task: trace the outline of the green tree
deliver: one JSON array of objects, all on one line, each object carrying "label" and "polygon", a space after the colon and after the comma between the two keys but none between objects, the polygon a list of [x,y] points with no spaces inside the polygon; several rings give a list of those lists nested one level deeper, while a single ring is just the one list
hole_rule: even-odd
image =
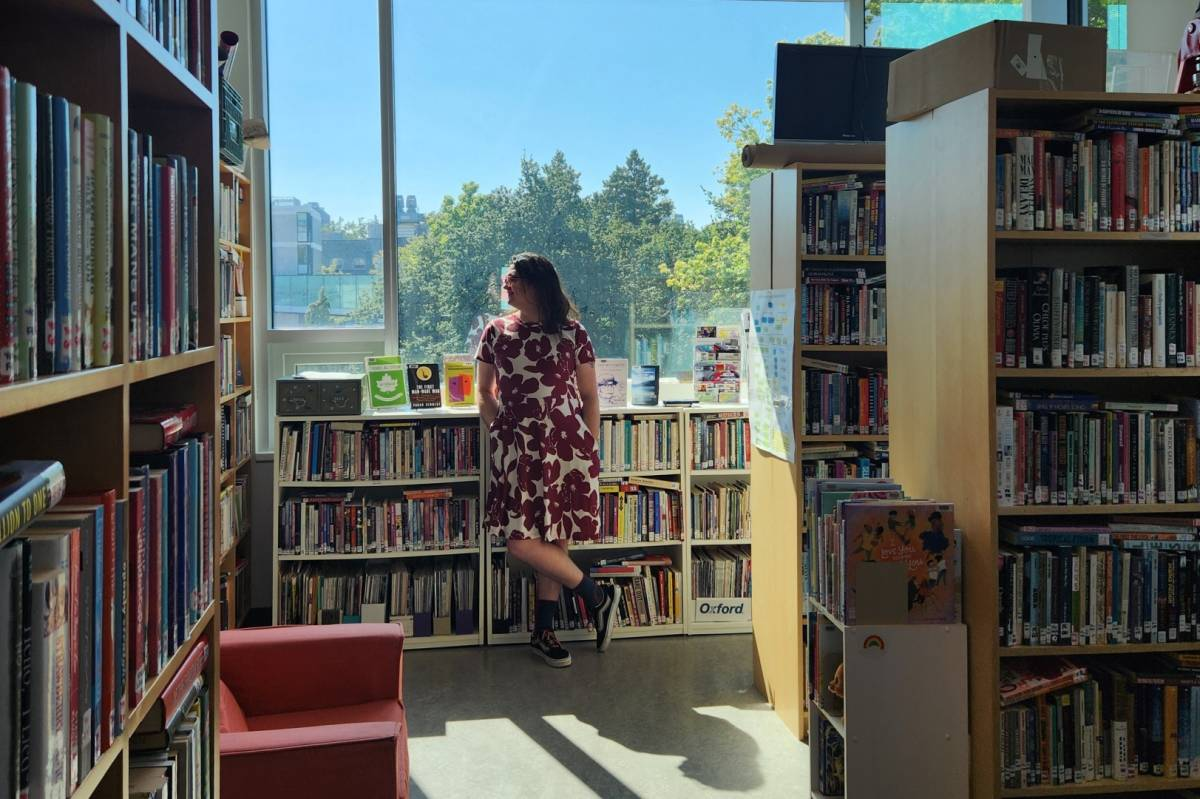
[{"label": "green tree", "polygon": [[323,285],[319,290],[317,298],[307,307],[305,314],[305,325],[312,327],[328,327],[332,325],[333,319],[331,312],[331,304]]}]

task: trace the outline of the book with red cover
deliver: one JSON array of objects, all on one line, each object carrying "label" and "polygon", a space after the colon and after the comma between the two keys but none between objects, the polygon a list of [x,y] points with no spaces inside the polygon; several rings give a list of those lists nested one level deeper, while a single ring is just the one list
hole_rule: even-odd
[{"label": "book with red cover", "polygon": [[181,407],[133,409],[130,418],[130,448],[132,452],[160,452],[176,442],[195,428],[197,413],[196,405],[190,403]]},{"label": "book with red cover", "polygon": [[165,496],[163,487],[167,472],[163,469],[149,469],[149,492],[148,563],[147,654],[147,676],[151,678],[157,675],[164,666],[167,635],[165,631],[167,616],[162,609],[164,565],[163,529]]},{"label": "book with red cover", "polygon": [[17,316],[17,298],[13,235],[15,219],[15,207],[13,193],[12,105],[10,98],[12,84],[8,69],[0,64],[0,384],[14,382],[16,373],[16,354],[15,347]]},{"label": "book with red cover", "polygon": [[111,745],[116,735],[116,710],[118,706],[115,695],[115,670],[116,662],[114,648],[115,636],[113,599],[116,595],[116,489],[110,489],[98,494],[67,497],[72,504],[95,504],[104,506],[104,547],[103,589],[104,593],[102,628],[102,681],[100,729],[100,753],[106,751]]},{"label": "book with red cover", "polygon": [[173,719],[183,707],[189,691],[206,666],[208,659],[208,642],[202,638],[188,655],[183,664],[169,682],[159,697],[148,709],[144,720],[139,728],[139,733],[159,732],[169,728]]},{"label": "book with red cover", "polygon": [[1000,681],[1000,704],[1006,706],[1083,682],[1088,679],[1088,669],[1077,665],[1068,659],[1060,657],[1044,658],[1031,658],[1007,659],[1001,662]]}]

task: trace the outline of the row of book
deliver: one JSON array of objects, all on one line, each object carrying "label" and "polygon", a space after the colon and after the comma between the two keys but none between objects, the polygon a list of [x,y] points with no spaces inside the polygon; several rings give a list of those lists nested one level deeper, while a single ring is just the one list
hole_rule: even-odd
[{"label": "row of book", "polygon": [[743,598],[751,596],[751,557],[749,551],[727,547],[705,547],[692,550],[692,599],[714,597]]},{"label": "row of book", "polygon": [[340,494],[310,494],[285,498],[279,507],[278,550],[281,554],[310,555],[442,550],[477,546],[480,523],[477,496],[455,496],[450,488],[404,491],[403,499],[373,498],[346,493]]},{"label": "row of book", "polygon": [[0,646],[23,657],[0,659],[0,693],[10,712],[0,713],[0,742],[18,757],[1,759],[0,785],[23,786],[30,796],[67,796],[123,730],[129,712],[141,702],[148,682],[160,673],[212,600],[212,524],[200,501],[212,499],[212,442],[207,437],[189,439],[165,453],[134,454],[127,499],[118,499],[115,490],[63,498],[66,480],[60,463],[53,461],[15,461],[5,465],[0,500],[0,541],[17,534],[0,551],[0,587],[6,598],[0,618]]},{"label": "row of book", "polygon": [[1002,663],[1001,683],[1008,689],[1008,696],[1002,695],[1000,748],[1002,785],[1006,788],[1071,785],[1111,779],[1114,791],[1119,791],[1123,782],[1136,778],[1163,777],[1163,790],[1169,789],[1173,778],[1185,778],[1200,774],[1200,670],[1193,652],[1077,661],[1061,658],[1019,659]]},{"label": "row of book", "polygon": [[221,630],[239,628],[250,608],[251,593],[251,572],[248,567],[249,563],[245,558],[237,560],[233,570],[222,572],[219,578],[219,617]]},{"label": "row of book", "polygon": [[886,275],[882,273],[868,277],[865,267],[838,267],[820,268],[804,267],[800,295],[801,343],[812,345],[886,345],[886,289],[883,285]]},{"label": "row of book", "polygon": [[0,65],[0,384],[112,364],[113,358],[113,298],[116,281],[113,235],[114,125],[108,116],[86,112],[66,98],[40,93],[35,85],[15,79],[6,67]]},{"label": "row of book", "polygon": [[1000,536],[1002,544],[998,561],[1000,600],[999,634],[1001,646],[1116,644],[1158,644],[1200,640],[1200,520],[1189,518],[1121,517],[1108,522],[1071,525],[1033,523],[1002,526]]},{"label": "row of book", "polygon": [[802,186],[804,245],[804,254],[857,255],[884,255],[886,247],[885,225],[886,205],[885,198],[886,182],[882,179],[864,181],[857,173],[804,180]]},{"label": "row of book", "polygon": [[805,444],[800,455],[803,479],[885,478],[890,477],[889,450],[886,442],[869,443],[853,445],[839,443],[823,444]]},{"label": "row of book", "polygon": [[752,451],[750,444],[749,417],[741,413],[722,413],[711,415],[692,415],[689,420],[690,429],[691,469],[695,471],[710,469],[748,469]]},{"label": "row of book", "polygon": [[750,523],[749,484],[740,482],[727,483],[709,483],[692,486],[690,500],[691,538],[701,540],[750,538]]},{"label": "row of book", "polygon": [[153,137],[130,129],[128,137],[128,200],[130,359],[138,360],[176,354],[197,348],[200,334],[200,316],[201,274],[204,270],[200,254],[199,169],[184,156],[168,154],[156,157]]},{"label": "row of book", "polygon": [[480,467],[480,439],[478,423],[422,424],[414,422],[379,422],[324,421],[320,422],[285,422],[280,425],[279,447],[280,481],[363,480],[394,480],[478,475]]},{"label": "row of book", "polygon": [[996,411],[997,500],[1001,506],[1036,505],[1166,504],[1195,501],[1200,494],[1197,475],[1196,423],[1192,417],[1178,416],[1179,404],[1174,402],[1128,402],[1106,401],[1084,394],[1041,396],[1004,392]]},{"label": "row of book", "polygon": [[204,34],[209,25],[206,8],[200,0],[123,0],[126,11],[160,43],[172,57],[203,83],[208,84],[202,52],[208,43]]},{"label": "row of book", "polygon": [[221,319],[247,316],[249,308],[245,294],[243,261],[240,252],[221,247],[219,267],[220,283],[219,306]]},{"label": "row of book", "polygon": [[1081,273],[1059,268],[1030,270],[1002,277],[993,284],[996,321],[994,360],[997,366],[1024,368],[1078,368],[1195,367],[1200,361],[1200,285],[1178,272],[1142,273],[1135,264],[1123,267],[1086,269]]},{"label": "row of book", "polygon": [[232,484],[222,489],[220,493],[220,533],[219,544],[221,553],[228,552],[249,529],[250,521],[250,494],[248,488],[248,476],[239,473]]},{"label": "row of book", "polygon": [[284,567],[279,574],[279,624],[318,624],[372,622],[402,623],[406,633],[414,637],[474,634],[477,628],[476,618],[478,571],[476,561],[470,558],[440,558],[410,566],[402,562],[355,564],[332,563],[318,564],[308,562]]},{"label": "row of book", "polygon": [[223,471],[237,467],[249,459],[252,433],[251,399],[249,395],[244,395],[235,399],[233,403],[222,403],[221,408],[221,467]]},{"label": "row of book", "polygon": [[856,479],[852,480],[811,480],[806,483],[807,543],[805,578],[807,595],[817,600],[836,618],[848,624],[958,623],[961,616],[961,583],[960,532],[954,528],[954,505],[946,503],[905,499],[900,484],[886,480]]},{"label": "row of book", "polygon": [[[598,561],[591,569],[590,574],[599,584],[613,584],[618,590],[617,627],[641,627],[678,624],[682,622],[681,575],[667,556],[635,554]],[[498,556],[492,559],[491,568],[492,615],[491,626],[493,634],[526,633],[533,631],[536,602],[536,581],[534,575],[515,572],[508,568],[504,557]],[[555,630],[594,630],[594,623],[583,600],[565,587],[559,599],[559,607],[555,619]]]},{"label": "row of book", "polygon": [[[1090,132],[1001,129],[997,131],[995,226],[998,230],[1039,230],[1183,232],[1200,230],[1200,146],[1190,139],[1160,138],[1164,132],[1138,128],[1145,121],[1126,116],[1123,121],[1114,118]],[[1156,135],[1154,143],[1144,144],[1146,135]],[[1123,111],[1114,112],[1120,115],[1151,113]]]},{"label": "row of book", "polygon": [[218,206],[219,212],[218,223],[219,239],[235,244],[242,244],[240,224],[241,220],[241,204],[244,198],[242,183],[236,179],[232,179],[229,183],[221,182],[218,194]]},{"label": "row of book", "polygon": [[219,389],[222,396],[226,396],[235,392],[238,387],[237,353],[236,352],[233,334],[222,334],[218,342]]},{"label": "row of book", "polygon": [[844,795],[846,774],[845,765],[845,742],[837,729],[819,713],[816,719],[817,740],[812,744],[816,749],[816,772],[811,779],[816,791],[823,796],[831,797]]},{"label": "row of book", "polygon": [[682,508],[679,484],[654,479],[633,477],[626,480],[602,479],[599,484],[599,513],[601,542],[606,543],[683,540]]},{"label": "row of book", "polygon": [[676,470],[680,468],[681,431],[678,416],[671,415],[630,416],[601,417],[598,444],[601,472],[664,470]]},{"label": "row of book", "polygon": [[213,720],[216,709],[204,672],[208,657],[208,642],[201,639],[165,688],[160,699],[151,707],[146,719],[130,740],[129,781],[127,796],[131,799],[211,799],[216,793],[213,777],[216,752]]},{"label": "row of book", "polygon": [[888,433],[887,378],[885,372],[869,369],[859,369],[810,358],[801,358],[804,376],[802,404],[805,410],[803,433],[815,435],[834,435],[857,434],[884,435]]}]

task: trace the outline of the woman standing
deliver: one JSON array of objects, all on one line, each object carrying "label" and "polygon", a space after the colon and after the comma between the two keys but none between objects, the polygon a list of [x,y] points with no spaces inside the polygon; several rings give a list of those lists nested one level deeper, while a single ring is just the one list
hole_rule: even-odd
[{"label": "woman standing", "polygon": [[535,624],[530,646],[552,667],[569,667],[572,655],[560,645],[552,625],[563,585],[574,591],[586,605],[597,631],[597,650],[603,652],[610,642],[616,615],[614,587],[597,585],[568,557],[569,541],[599,538],[598,493],[599,462],[597,448],[599,410],[594,351],[584,327],[572,318],[576,313],[550,260],[540,255],[524,252],[513,257],[502,282],[515,313],[493,320],[484,331],[477,356],[477,380],[480,411],[490,431],[491,473],[486,512],[487,533],[507,540],[508,553],[537,570]]}]

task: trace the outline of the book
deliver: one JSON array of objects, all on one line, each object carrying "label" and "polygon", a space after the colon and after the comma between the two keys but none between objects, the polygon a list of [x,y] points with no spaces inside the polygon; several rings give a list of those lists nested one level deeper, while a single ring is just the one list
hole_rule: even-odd
[{"label": "book", "polygon": [[0,64],[0,384],[11,383],[16,379],[17,365],[18,310],[17,303],[17,279],[13,237],[16,212],[14,200],[13,159],[13,86],[8,68]]},{"label": "book", "polygon": [[631,367],[630,381],[632,398],[631,404],[637,406],[657,406],[659,402],[659,367],[655,365],[636,365]]},{"label": "book", "polygon": [[914,500],[858,501],[843,502],[839,508],[845,556],[845,619],[848,624],[926,623],[957,623],[955,571],[950,568],[957,556],[953,504]]},{"label": "book", "polygon": [[196,406],[190,403],[181,407],[169,408],[142,408],[131,410],[130,425],[130,447],[132,452],[155,452],[163,450],[191,432],[195,427],[197,416]]},{"label": "book", "polygon": [[[195,646],[163,690],[158,699],[147,709],[146,714],[135,738],[140,748],[144,748],[143,744],[153,744],[145,735],[160,735],[170,730],[181,715],[186,712],[190,703],[188,698],[199,692],[193,689],[196,681],[201,678],[208,661],[208,643],[202,639]],[[166,745],[164,740],[159,746]]]},{"label": "book", "polygon": [[35,518],[59,502],[65,491],[65,474],[61,463],[57,461],[11,461],[0,466],[0,545]]},{"label": "book", "polygon": [[370,406],[375,409],[398,408],[408,404],[408,394],[406,386],[406,371],[400,356],[368,356],[365,360],[365,370],[368,387]]},{"label": "book", "polygon": [[410,405],[414,409],[421,409],[441,407],[441,384],[439,367],[438,363],[423,363],[415,364],[409,363],[407,367],[407,379]]},{"label": "book", "polygon": [[31,562],[27,543],[20,538],[0,548],[0,591],[4,597],[3,608],[0,612],[0,644],[7,656],[0,658],[0,752],[0,795],[17,796],[28,791],[28,750],[30,742],[28,724],[28,663],[26,657],[28,634],[27,628]]},{"label": "book", "polygon": [[742,362],[741,355],[741,332],[737,326],[698,326],[693,347],[693,389],[696,397],[700,402],[731,403],[736,402],[740,399]]},{"label": "book", "polygon": [[628,404],[627,391],[629,368],[629,360],[622,358],[597,358],[595,366],[600,407],[623,407]]},{"label": "book", "polygon": [[38,169],[37,90],[32,84],[13,80],[14,100],[12,162],[14,184],[13,251],[17,306],[16,329],[15,380],[25,380],[37,377],[39,345],[37,284],[38,278]]},{"label": "book", "polygon": [[474,407],[476,403],[475,380],[474,367],[475,362],[473,356],[469,354],[451,354],[443,356],[443,365],[445,373],[446,393],[445,404],[449,407]]},{"label": "book", "polygon": [[1006,659],[1001,662],[1000,683],[1000,706],[1006,706],[1086,681],[1089,677],[1087,668],[1079,665],[1066,658],[1055,657],[1051,658],[1034,658]]}]

